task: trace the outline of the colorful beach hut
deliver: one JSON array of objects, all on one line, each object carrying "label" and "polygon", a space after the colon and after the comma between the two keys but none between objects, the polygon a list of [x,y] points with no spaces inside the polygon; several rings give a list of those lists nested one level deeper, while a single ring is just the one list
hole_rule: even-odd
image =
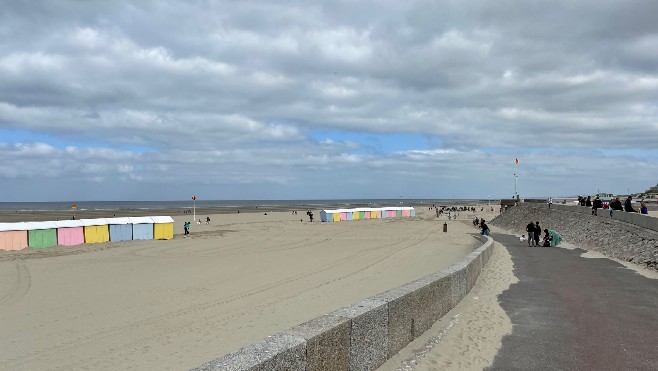
[{"label": "colorful beach hut", "polygon": [[153,239],[173,239],[174,224],[174,220],[169,216],[153,216],[151,218],[154,224]]},{"label": "colorful beach hut", "polygon": [[84,229],[84,233],[85,243],[101,243],[109,241],[109,229],[107,219],[103,218],[98,218],[96,219],[79,219],[83,223]]},{"label": "colorful beach hut", "polygon": [[26,229],[24,223],[0,223],[0,250],[12,251],[13,250],[20,250],[24,248],[28,247],[28,233]]},{"label": "colorful beach hut", "polygon": [[152,218],[148,217],[128,217],[132,225],[133,240],[152,240],[154,236],[154,223]]},{"label": "colorful beach hut", "polygon": [[57,245],[57,227],[54,221],[44,221],[42,222],[25,222],[25,227],[28,232],[28,246],[32,248],[49,248]]},{"label": "colorful beach hut", "polygon": [[133,226],[131,220],[127,217],[122,218],[108,218],[107,220],[109,227],[109,237],[112,242],[133,240]]},{"label": "colorful beach hut", "polygon": [[57,228],[57,245],[70,246],[82,244],[84,243],[84,227],[83,223],[79,220],[64,220],[60,221],[56,221],[54,222]]}]

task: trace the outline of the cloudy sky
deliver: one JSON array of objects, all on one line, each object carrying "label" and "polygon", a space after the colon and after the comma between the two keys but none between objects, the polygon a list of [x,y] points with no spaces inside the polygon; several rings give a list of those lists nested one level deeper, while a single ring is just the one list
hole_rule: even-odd
[{"label": "cloudy sky", "polygon": [[603,192],[640,192],[658,183],[658,4],[656,0],[483,1],[119,1],[34,1],[0,0],[0,201],[137,200],[187,200],[194,193],[201,199],[441,198],[513,197],[516,172],[520,196],[558,196]]}]

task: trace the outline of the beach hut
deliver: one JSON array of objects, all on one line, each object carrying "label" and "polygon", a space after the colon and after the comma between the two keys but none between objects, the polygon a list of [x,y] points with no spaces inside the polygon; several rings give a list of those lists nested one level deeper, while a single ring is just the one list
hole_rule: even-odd
[{"label": "beach hut", "polygon": [[174,227],[173,225],[174,221],[170,216],[154,216],[150,218],[154,221],[154,226],[153,239],[173,239],[173,235]]},{"label": "beach hut", "polygon": [[352,213],[352,219],[355,220],[360,220],[361,213],[359,212],[361,211],[355,210]]},{"label": "beach hut", "polygon": [[83,223],[79,220],[64,220],[60,221],[56,221],[55,224],[57,228],[57,244],[65,246],[70,246],[82,244],[84,243],[84,228]]},{"label": "beach hut", "polygon": [[149,217],[131,217],[127,219],[129,219],[132,225],[133,240],[153,240],[154,224],[153,220]]},{"label": "beach hut", "polygon": [[54,221],[45,221],[43,222],[25,222],[25,227],[28,232],[28,246],[32,248],[49,248],[57,245],[57,227]]},{"label": "beach hut", "polygon": [[12,251],[13,250],[20,250],[24,248],[28,247],[28,233],[26,229],[24,223],[0,223],[0,250]]},{"label": "beach hut", "polygon": [[85,243],[101,243],[109,241],[109,229],[107,219],[103,218],[98,218],[96,219],[79,219],[83,223],[84,229],[84,233]]},{"label": "beach hut", "polygon": [[127,216],[122,218],[108,218],[107,220],[109,227],[109,233],[110,241],[114,242],[132,240],[133,238],[133,226],[131,220]]},{"label": "beach hut", "polygon": [[336,211],[335,210],[332,214],[333,222],[340,222],[340,212]]}]

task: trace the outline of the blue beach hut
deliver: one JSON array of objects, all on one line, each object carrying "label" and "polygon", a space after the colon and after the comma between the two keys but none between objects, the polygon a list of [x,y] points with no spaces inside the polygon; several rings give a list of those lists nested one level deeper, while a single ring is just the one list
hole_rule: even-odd
[{"label": "blue beach hut", "polygon": [[129,219],[132,224],[133,236],[133,240],[153,240],[153,227],[154,221],[149,217],[131,217],[127,219]]},{"label": "blue beach hut", "polygon": [[107,219],[109,227],[110,241],[114,242],[132,240],[133,238],[133,230],[132,223],[130,218],[125,217],[123,218],[109,218]]}]

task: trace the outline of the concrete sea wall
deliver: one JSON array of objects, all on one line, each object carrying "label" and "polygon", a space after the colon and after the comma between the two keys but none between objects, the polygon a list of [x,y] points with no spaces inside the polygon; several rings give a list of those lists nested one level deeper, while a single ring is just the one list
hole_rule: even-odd
[{"label": "concrete sea wall", "polygon": [[493,251],[493,240],[487,236],[482,246],[475,250],[460,262],[446,269],[412,282],[319,317],[283,332],[270,336],[248,346],[204,364],[194,370],[200,371],[217,370],[231,371],[244,370],[297,370],[304,371],[327,370],[374,370],[429,328],[459,302],[470,291]]},{"label": "concrete sea wall", "polygon": [[578,206],[557,205],[553,204],[549,210],[547,204],[521,203],[490,221],[492,225],[513,231],[519,235],[525,233],[525,226],[531,221],[540,221],[542,228],[553,229],[562,235],[565,240],[583,248],[600,252],[609,257],[634,263],[653,270],[658,270],[658,218],[636,213],[628,213],[621,211],[614,211],[611,216],[609,210],[599,209],[597,216],[591,215],[591,208]]}]

